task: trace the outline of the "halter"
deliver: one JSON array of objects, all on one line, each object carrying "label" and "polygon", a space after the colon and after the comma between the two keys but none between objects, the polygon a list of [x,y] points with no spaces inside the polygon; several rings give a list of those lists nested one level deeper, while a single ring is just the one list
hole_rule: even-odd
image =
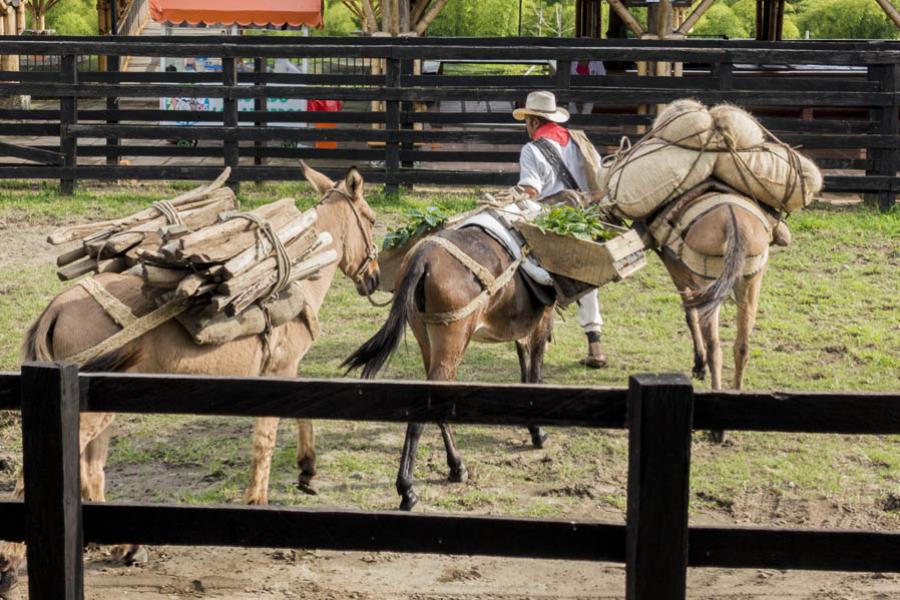
[{"label": "halter", "polygon": [[[355,199],[348,193],[338,188],[337,184],[324,193],[317,204],[322,204],[333,193],[337,194],[347,201],[355,217],[356,222],[359,229],[367,246],[367,255],[360,265],[349,277],[356,285],[360,285],[366,290],[363,280],[365,272],[373,261],[377,260],[377,247],[372,237],[364,224],[363,219],[355,203]],[[366,293],[367,297],[372,303],[371,295],[367,289]]]}]

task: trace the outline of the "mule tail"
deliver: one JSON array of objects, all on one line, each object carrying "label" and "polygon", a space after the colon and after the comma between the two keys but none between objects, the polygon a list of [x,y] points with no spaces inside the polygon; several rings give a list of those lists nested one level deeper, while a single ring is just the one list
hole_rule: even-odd
[{"label": "mule tail", "polygon": [[[58,359],[54,354],[52,341],[60,310],[55,302],[51,302],[27,330],[22,346],[21,357],[21,362],[51,362]],[[138,345],[131,345],[111,351],[95,358],[78,367],[81,372],[120,372],[129,369],[140,361],[142,353]]]},{"label": "mule tail", "polygon": [[688,292],[684,296],[683,304],[687,308],[696,308],[702,321],[708,321],[714,314],[731,293],[738,280],[743,274],[746,257],[747,242],[738,225],[733,206],[729,206],[730,218],[726,223],[726,248],[724,258],[723,271],[719,278],[700,289]]},{"label": "mule tail", "polygon": [[410,315],[417,310],[415,292],[425,272],[427,262],[423,252],[418,252],[408,260],[407,267],[398,287],[395,291],[390,311],[387,319],[381,328],[346,359],[341,365],[349,372],[362,367],[362,378],[374,378],[385,365],[398,346],[403,336]]}]

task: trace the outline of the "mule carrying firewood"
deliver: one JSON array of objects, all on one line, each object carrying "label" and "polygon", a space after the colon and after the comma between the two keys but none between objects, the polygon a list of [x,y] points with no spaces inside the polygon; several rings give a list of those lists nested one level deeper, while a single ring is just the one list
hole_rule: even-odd
[{"label": "mule carrying firewood", "polygon": [[[267,335],[252,335],[221,344],[198,345],[184,327],[170,319],[123,346],[100,355],[81,365],[83,371],[114,371],[138,373],[170,373],[239,376],[274,375],[292,377],[297,375],[299,362],[310,347],[316,335],[316,316],[338,268],[354,281],[360,295],[370,294],[378,287],[379,275],[373,232],[375,216],[363,197],[363,179],[353,168],[339,184],[303,164],[304,174],[321,196],[316,208],[315,230],[320,234],[329,233],[337,259],[320,271],[317,279],[302,281],[305,300],[310,309],[287,323],[272,328]],[[81,284],[57,295],[28,330],[23,348],[23,360],[63,360],[83,352],[122,331],[117,322]],[[81,472],[82,496],[89,501],[104,501],[104,471],[113,414],[84,413],[81,418]],[[267,504],[269,476],[278,423],[278,418],[258,418],[254,428],[252,446],[252,471],[245,499],[251,504]],[[158,307],[143,291],[144,280],[138,276],[103,272],[93,279],[119,304],[136,316],[147,315]],[[311,482],[317,471],[312,422],[299,420],[297,462],[300,469],[299,483],[302,490],[314,493]],[[24,545],[7,543],[0,546],[0,589],[11,587],[15,582],[16,570],[24,557]],[[129,561],[140,551],[136,545],[116,549],[116,556]],[[24,494],[21,475],[15,493],[20,499]]]}]

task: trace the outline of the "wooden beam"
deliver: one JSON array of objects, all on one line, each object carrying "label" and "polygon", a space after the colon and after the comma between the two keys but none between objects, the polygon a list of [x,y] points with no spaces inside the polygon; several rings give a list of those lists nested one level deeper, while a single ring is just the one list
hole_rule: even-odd
[{"label": "wooden beam", "polygon": [[378,20],[373,7],[371,0],[360,0],[361,5],[367,21],[369,24],[368,32],[372,32],[378,30]]},{"label": "wooden beam", "polygon": [[876,0],[876,1],[895,24],[900,29],[900,11],[892,4],[890,0]]},{"label": "wooden beam", "polygon": [[417,0],[412,7],[410,18],[411,30],[422,16],[424,13],[430,2],[430,0]]},{"label": "wooden beam", "polygon": [[429,8],[422,17],[415,25],[414,29],[419,35],[423,35],[432,22],[436,19],[440,12],[447,4],[448,0],[434,0]]},{"label": "wooden beam", "polygon": [[675,32],[681,34],[686,35],[696,24],[703,15],[709,10],[716,0],[702,0],[701,2],[677,29]]},{"label": "wooden beam", "polygon": [[632,31],[637,37],[641,37],[645,32],[639,23],[622,2],[621,0],[607,0],[610,6]]}]

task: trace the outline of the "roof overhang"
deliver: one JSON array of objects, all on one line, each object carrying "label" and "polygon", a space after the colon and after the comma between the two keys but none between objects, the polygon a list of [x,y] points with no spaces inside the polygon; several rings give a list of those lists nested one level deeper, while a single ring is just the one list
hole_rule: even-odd
[{"label": "roof overhang", "polygon": [[150,0],[150,15],[154,21],[176,25],[186,24],[191,25],[256,26],[260,27],[271,26],[281,27],[286,25],[296,27],[304,25],[312,27],[322,26],[322,0],[260,0],[256,3],[245,0]]}]

